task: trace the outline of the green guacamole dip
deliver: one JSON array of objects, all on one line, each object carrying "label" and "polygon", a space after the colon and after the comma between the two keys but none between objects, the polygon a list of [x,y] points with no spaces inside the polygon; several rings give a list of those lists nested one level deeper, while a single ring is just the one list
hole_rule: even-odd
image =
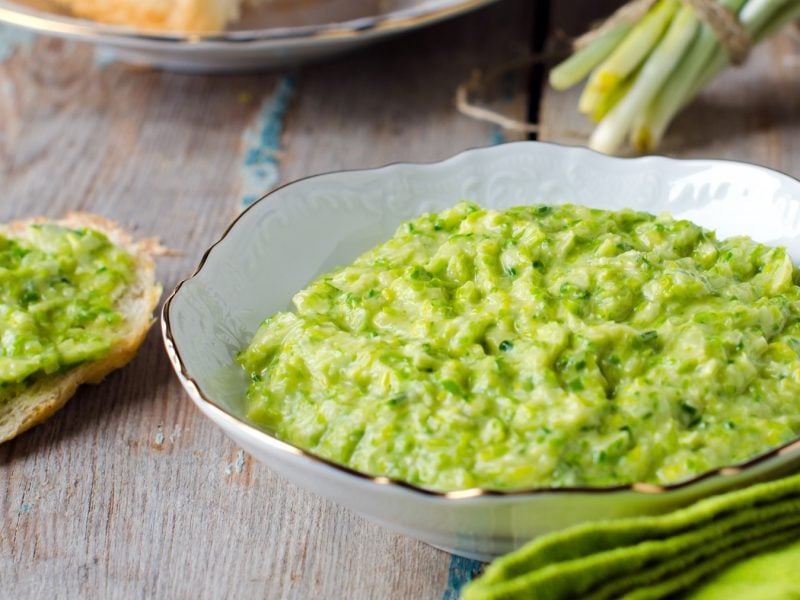
[{"label": "green guacamole dip", "polygon": [[43,375],[55,373],[80,363],[102,358],[115,342],[122,317],[114,309],[115,303],[134,274],[134,261],[132,257],[112,244],[103,234],[87,229],[73,230],[53,224],[31,225],[24,237],[10,237],[0,231],[0,402],[7,401]]},{"label": "green guacamole dip", "polygon": [[439,214],[427,214],[400,226],[393,238],[362,255],[351,265],[322,276],[294,297],[295,310],[268,317],[239,359],[251,378],[248,394],[249,419],[288,442],[359,471],[391,477],[436,490],[471,488],[512,489],[539,486],[600,486],[633,482],[675,482],[710,469],[742,461],[796,437],[800,432],[800,279],[785,249],[767,247],[744,237],[723,240],[689,222],[627,210],[612,212],[573,206],[524,206],[500,212],[463,203]]}]

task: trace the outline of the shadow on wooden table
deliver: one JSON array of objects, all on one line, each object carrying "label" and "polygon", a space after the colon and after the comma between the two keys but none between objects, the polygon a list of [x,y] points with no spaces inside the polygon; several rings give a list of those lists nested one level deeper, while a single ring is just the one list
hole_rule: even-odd
[{"label": "shadow on wooden table", "polygon": [[[130,364],[106,377],[99,385],[83,385],[64,407],[44,423],[34,427],[16,438],[0,446],[0,466],[9,466],[30,456],[50,452],[60,455],[70,452],[80,437],[94,439],[94,447],[101,448],[116,444],[124,444],[131,436],[140,437],[132,431],[126,431],[125,424],[140,421],[131,416],[131,412],[159,411],[159,405],[167,402],[165,389],[174,375],[163,350],[159,327],[155,324],[147,338]],[[116,437],[117,441],[111,440],[103,445],[97,441],[104,437]]]},{"label": "shadow on wooden table", "polygon": [[[755,98],[746,111],[736,104],[704,96],[697,99],[677,118],[665,137],[660,151],[670,153],[702,149],[712,142],[716,145],[722,143],[738,144],[747,140],[751,142],[758,139],[758,134],[774,135],[776,131],[785,131],[787,136],[796,135],[791,132],[800,126],[800,112],[788,102],[775,101],[787,90],[776,89],[772,86],[767,85],[762,87]],[[698,123],[703,123],[702,127],[698,127]]]}]

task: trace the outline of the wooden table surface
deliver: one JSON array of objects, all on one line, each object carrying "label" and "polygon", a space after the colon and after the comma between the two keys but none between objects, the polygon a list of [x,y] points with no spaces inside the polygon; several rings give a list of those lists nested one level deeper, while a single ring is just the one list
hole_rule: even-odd
[{"label": "wooden table surface", "polygon": [[[86,45],[0,29],[0,221],[38,214],[58,216],[69,210],[88,210],[119,220],[140,236],[157,236],[181,254],[161,259],[157,272],[167,291],[194,269],[204,249],[217,239],[247,199],[281,183],[318,172],[404,161],[434,161],[464,149],[513,139],[493,127],[459,116],[451,102],[455,86],[475,68],[495,65],[524,55],[560,32],[578,33],[610,4],[561,0],[503,0],[480,11],[341,58],[288,73],[214,77],[168,73],[127,66]],[[97,386],[87,386],[53,419],[0,447],[0,597],[20,598],[456,598],[458,585],[480,566],[393,533],[281,479],[240,450],[194,408],[173,375],[155,327],[133,362]],[[757,49],[746,66],[723,75],[679,118],[663,149],[671,155],[733,158],[758,163],[800,176],[800,41],[789,32]],[[575,93],[553,93],[534,77],[507,91],[506,107],[522,116],[531,108],[543,127],[541,139],[583,143],[589,126],[575,113]]]}]

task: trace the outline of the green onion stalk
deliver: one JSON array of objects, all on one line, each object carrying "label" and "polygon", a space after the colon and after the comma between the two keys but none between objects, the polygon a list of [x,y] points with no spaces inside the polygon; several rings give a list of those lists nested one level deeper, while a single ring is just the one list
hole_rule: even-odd
[{"label": "green onion stalk", "polygon": [[[689,3],[678,0],[658,0],[635,20],[621,19],[610,23],[550,72],[549,81],[555,89],[564,90],[588,79],[579,101],[579,110],[599,123],[589,141],[589,146],[604,153],[617,153],[627,141],[637,152],[646,153],[657,148],[674,117],[721,71],[732,62],[729,50],[720,38],[722,34],[703,20]],[[721,7],[731,13],[752,43],[757,43],[800,17],[800,0],[718,0]]]}]

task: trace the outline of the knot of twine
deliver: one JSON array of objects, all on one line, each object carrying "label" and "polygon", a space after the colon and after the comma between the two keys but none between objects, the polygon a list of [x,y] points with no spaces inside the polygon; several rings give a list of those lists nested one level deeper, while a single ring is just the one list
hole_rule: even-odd
[{"label": "knot of twine", "polygon": [[[485,90],[488,83],[506,74],[523,67],[547,62],[551,55],[544,53],[537,53],[486,72],[475,70],[468,80],[460,84],[456,91],[456,108],[463,114],[478,120],[493,123],[507,130],[523,133],[538,133],[541,127],[537,124],[512,118],[490,109],[475,104],[472,100],[473,96]],[[680,0],[685,4],[691,7],[701,21],[713,30],[730,59],[732,64],[737,65],[744,63],[748,56],[753,43],[751,37],[732,11],[715,0]],[[581,48],[599,36],[623,22],[634,23],[643,17],[653,6],[657,0],[631,0],[602,22],[572,42],[572,47]]]},{"label": "knot of twine", "polygon": [[[737,18],[736,14],[716,0],[680,0],[692,8],[699,19],[713,31],[729,57],[732,64],[739,65],[746,61],[752,46],[752,39],[747,31]],[[599,25],[577,39],[574,43],[575,47],[579,48],[584,46],[603,33],[623,22],[634,23],[644,16],[653,6],[657,0],[631,0]]]}]

